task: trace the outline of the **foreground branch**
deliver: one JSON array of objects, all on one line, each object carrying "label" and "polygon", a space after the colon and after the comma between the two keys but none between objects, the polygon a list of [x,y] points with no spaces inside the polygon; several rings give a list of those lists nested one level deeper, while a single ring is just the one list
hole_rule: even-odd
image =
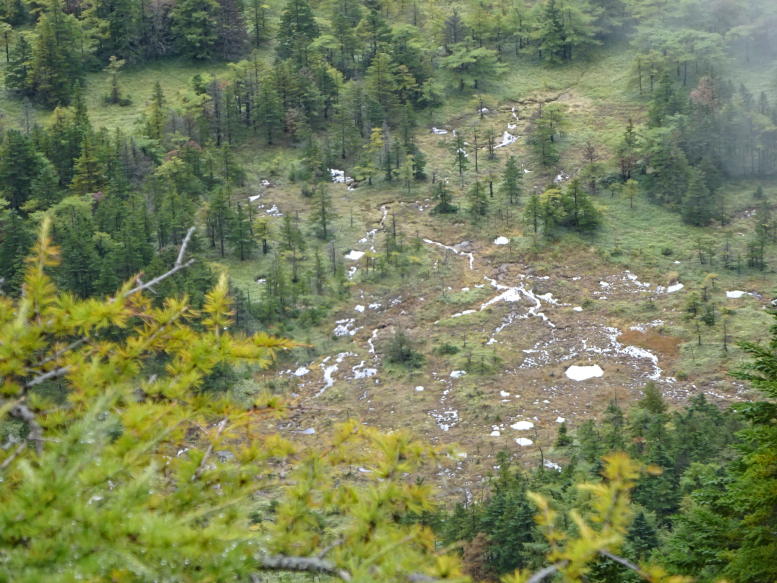
[{"label": "foreground branch", "polygon": [[43,438],[43,430],[36,420],[35,415],[26,405],[19,403],[14,406],[10,411],[11,416],[21,420],[27,424],[29,429],[27,438],[35,444],[36,450],[39,454],[42,452]]},{"label": "foreground branch", "polygon": [[560,569],[567,565],[567,560],[559,563],[548,566],[536,572],[528,579],[527,583],[538,583],[542,581],[546,578],[555,573]]},{"label": "foreground branch", "polygon": [[227,425],[228,419],[224,418],[217,426],[217,431],[215,437],[211,440],[205,453],[197,469],[191,478],[194,482],[200,477],[206,466],[206,463],[212,452],[214,444]]},{"label": "foreground branch", "polygon": [[600,550],[599,554],[635,572],[640,576],[644,576],[644,573],[640,567],[634,563],[622,557],[613,554],[608,551],[604,550]]},{"label": "foreground branch", "polygon": [[26,390],[31,388],[46,381],[63,376],[69,372],[71,368],[67,367],[60,367],[49,371],[36,377],[25,383],[24,388]]},{"label": "foreground branch", "polygon": [[342,580],[348,582],[352,580],[350,573],[343,569],[339,568],[331,562],[325,559],[305,557],[293,557],[278,555],[264,556],[260,559],[259,570],[270,571],[280,571],[303,572],[324,574],[340,578]]},{"label": "foreground branch", "polygon": [[179,271],[188,267],[194,263],[195,259],[190,259],[184,263],[183,260],[185,253],[195,230],[194,226],[189,228],[183,241],[174,266],[166,272],[147,282],[142,282],[138,279],[140,283],[135,287],[124,293],[122,297],[128,297],[137,293],[148,289],[161,282]]},{"label": "foreground branch", "polygon": [[[259,569],[263,571],[276,571],[303,572],[327,575],[348,582],[353,580],[351,573],[338,567],[330,561],[317,557],[293,557],[282,555],[264,555],[259,558],[260,563]],[[420,573],[412,573],[405,576],[404,580],[410,583],[443,583],[443,580]],[[257,577],[252,577],[252,581],[259,581]]]}]

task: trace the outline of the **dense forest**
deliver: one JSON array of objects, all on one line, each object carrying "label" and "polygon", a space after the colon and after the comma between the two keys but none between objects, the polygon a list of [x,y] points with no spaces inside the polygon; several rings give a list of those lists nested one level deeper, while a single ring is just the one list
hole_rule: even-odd
[{"label": "dense forest", "polygon": [[0,6],[2,37],[0,113],[0,581],[504,581],[615,581],[768,583],[777,580],[777,71],[777,3],[762,0],[8,0]]}]

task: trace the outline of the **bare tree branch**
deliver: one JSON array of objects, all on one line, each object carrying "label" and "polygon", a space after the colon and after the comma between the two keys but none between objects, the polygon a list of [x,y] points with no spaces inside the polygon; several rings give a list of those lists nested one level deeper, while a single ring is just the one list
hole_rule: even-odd
[{"label": "bare tree branch", "polygon": [[31,388],[46,381],[63,376],[70,371],[70,367],[65,366],[53,369],[36,377],[25,383],[24,388],[26,390]]},{"label": "bare tree branch", "polygon": [[0,465],[0,472],[6,469],[20,453],[24,450],[26,446],[26,442],[22,441],[17,447]]},{"label": "bare tree branch", "polygon": [[317,556],[319,559],[323,559],[329,552],[344,542],[342,538],[341,538],[334,541],[330,544],[322,549]]},{"label": "bare tree branch", "polygon": [[344,581],[348,582],[352,580],[350,573],[343,569],[339,568],[331,562],[324,559],[305,557],[292,557],[280,555],[268,555],[260,558],[260,563],[259,567],[261,570],[274,571],[304,572],[325,574],[339,578]]},{"label": "bare tree branch", "polygon": [[191,238],[195,230],[195,226],[191,226],[188,230],[186,235],[182,243],[175,263],[175,267],[182,265],[185,252],[187,248]]},{"label": "bare tree branch", "polygon": [[[259,569],[265,571],[278,571],[303,572],[325,574],[349,582],[353,579],[352,575],[346,570],[338,567],[330,561],[317,557],[293,557],[282,555],[264,555],[259,557],[260,564]],[[410,583],[443,583],[444,580],[420,573],[412,573],[403,578]],[[251,578],[253,583],[261,580],[253,574]]]},{"label": "bare tree branch", "polygon": [[599,554],[635,572],[640,575],[643,575],[643,571],[639,566],[625,558],[615,555],[605,550],[599,550]]},{"label": "bare tree branch", "polygon": [[546,567],[536,572],[528,579],[527,583],[538,583],[542,581],[546,578],[555,573],[561,568],[565,566],[568,562],[564,561]]},{"label": "bare tree branch", "polygon": [[204,470],[208,459],[212,452],[213,448],[214,441],[219,437],[227,425],[228,419],[224,418],[225,419],[221,420],[217,426],[217,431],[215,437],[211,440],[207,449],[197,469],[192,477],[192,481],[196,481],[200,476]]},{"label": "bare tree branch", "polygon": [[43,436],[43,432],[41,427],[37,422],[34,413],[25,405],[21,403],[17,403],[10,411],[10,415],[24,421],[29,427],[28,439],[35,443],[36,450],[39,454],[42,452]]},{"label": "bare tree branch", "polygon": [[188,267],[195,262],[194,258],[184,262],[182,261],[195,229],[194,225],[189,229],[182,243],[174,266],[166,272],[147,282],[143,282],[138,278],[139,284],[133,288],[124,293],[123,297],[128,297],[137,293],[148,289],[166,279],[179,271]]},{"label": "bare tree branch", "polygon": [[77,348],[88,340],[87,336],[83,336],[38,362],[35,366],[39,367],[49,362],[57,359],[64,354],[73,350]]}]

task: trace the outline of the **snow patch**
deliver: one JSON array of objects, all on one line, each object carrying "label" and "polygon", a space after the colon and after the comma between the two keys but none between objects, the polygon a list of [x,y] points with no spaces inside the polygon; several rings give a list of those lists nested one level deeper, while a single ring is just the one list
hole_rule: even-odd
[{"label": "snow patch", "polygon": [[444,411],[430,411],[429,413],[435,420],[441,430],[447,432],[452,427],[458,423],[459,419],[458,411],[454,410],[446,410]]},{"label": "snow patch", "polygon": [[494,146],[495,149],[504,147],[514,143],[519,139],[509,132],[505,131],[503,134],[502,139],[499,143]]},{"label": "snow patch", "polygon": [[743,291],[739,290],[735,290],[731,291],[727,291],[725,296],[729,299],[739,299],[746,295],[749,295],[748,292]]},{"label": "snow patch", "polygon": [[500,236],[495,239],[493,243],[496,245],[507,245],[509,242],[509,238],[508,238],[504,236]]},{"label": "snow patch", "polygon": [[[583,381],[591,378],[603,376],[604,372],[599,365],[583,366],[571,365],[565,372],[566,376],[571,379],[577,381]],[[629,348],[636,348],[634,347],[626,347]]]},{"label": "snow patch", "polygon": [[329,170],[332,182],[335,183],[349,184],[354,181],[352,177],[347,176],[343,170],[333,169]]},{"label": "snow patch", "polygon": [[351,368],[354,375],[354,379],[360,379],[369,378],[376,375],[378,371],[374,368],[365,368],[365,361],[363,360],[357,365]]},{"label": "snow patch", "polygon": [[301,366],[292,373],[293,375],[297,377],[301,377],[306,375],[309,374],[310,370],[306,367],[305,366]]},{"label": "snow patch", "polygon": [[523,447],[527,446],[531,446],[534,442],[530,439],[521,437],[522,438],[516,438],[515,441],[518,445]]},{"label": "snow patch", "polygon": [[464,370],[455,370],[450,373],[450,377],[453,378],[459,378],[466,375],[468,373]]},{"label": "snow patch", "polygon": [[534,428],[534,423],[527,421],[519,421],[509,426],[515,430],[528,430]]},{"label": "snow patch", "polygon": [[349,260],[356,261],[360,260],[365,254],[365,252],[356,250],[352,250],[350,251],[345,256],[345,258]]},{"label": "snow patch", "polygon": [[354,336],[360,328],[351,328],[355,323],[355,319],[351,318],[348,318],[336,321],[337,326],[333,329],[333,335],[338,337],[347,336]]}]

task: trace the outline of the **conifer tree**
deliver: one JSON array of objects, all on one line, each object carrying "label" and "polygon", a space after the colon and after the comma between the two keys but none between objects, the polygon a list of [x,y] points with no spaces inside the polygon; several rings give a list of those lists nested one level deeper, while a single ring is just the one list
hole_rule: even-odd
[{"label": "conifer tree", "polygon": [[18,35],[17,40],[10,54],[10,58],[5,71],[5,84],[6,88],[21,95],[32,95],[32,85],[31,78],[33,50],[32,46],[27,39],[27,35],[22,33]]},{"label": "conifer tree", "polygon": [[476,180],[469,189],[467,195],[469,203],[469,214],[474,222],[479,222],[483,217],[487,215],[489,205],[486,190],[484,185],[480,180]]},{"label": "conifer tree", "polygon": [[171,24],[170,28],[179,52],[187,58],[195,60],[210,60],[216,55],[220,13],[220,4],[215,0],[178,0],[174,5],[170,13]]},{"label": "conifer tree", "polygon": [[523,172],[518,167],[516,157],[510,156],[507,161],[502,176],[502,180],[500,186],[500,193],[507,201],[510,205],[517,204],[520,199],[521,191],[521,184],[523,176]]},{"label": "conifer tree", "polygon": [[686,223],[697,226],[704,226],[710,223],[715,209],[714,200],[710,192],[705,183],[704,177],[700,169],[695,168],[691,168],[689,174],[688,187],[682,201],[682,213],[683,219]]},{"label": "conifer tree", "polygon": [[277,54],[282,59],[291,59],[299,66],[307,65],[310,51],[310,45],[320,34],[319,28],[308,0],[288,0],[282,12],[277,37]]},{"label": "conifer tree", "polygon": [[9,129],[5,135],[5,139],[0,150],[0,193],[9,204],[11,209],[20,210],[32,195],[33,183],[42,171],[46,161],[44,157],[36,151],[31,139],[15,129]]},{"label": "conifer tree", "polygon": [[82,52],[81,33],[78,21],[72,14],[65,14],[61,0],[48,0],[45,11],[39,19],[35,29],[36,35],[33,47],[29,79],[30,93],[35,100],[47,106],[64,105],[69,104],[75,88],[83,79],[84,70],[83,65],[85,56]]},{"label": "conifer tree", "polygon": [[250,217],[243,204],[239,202],[235,206],[235,210],[231,213],[228,227],[227,236],[233,249],[241,261],[246,260],[251,254],[256,245],[251,223]]}]

